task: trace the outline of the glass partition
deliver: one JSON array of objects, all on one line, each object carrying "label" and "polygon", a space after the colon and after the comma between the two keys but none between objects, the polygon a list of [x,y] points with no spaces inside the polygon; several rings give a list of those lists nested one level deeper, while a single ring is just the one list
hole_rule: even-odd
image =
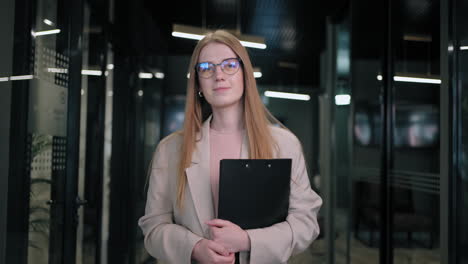
[{"label": "glass partition", "polygon": [[392,223],[392,235],[393,263],[440,263],[439,240],[440,198],[439,148],[439,105],[440,79],[440,21],[438,1],[425,0],[419,1],[420,5],[412,5],[408,2],[402,1],[393,2],[393,32],[394,71],[392,92],[393,96],[393,121],[392,156],[393,162],[390,166],[390,180]]}]

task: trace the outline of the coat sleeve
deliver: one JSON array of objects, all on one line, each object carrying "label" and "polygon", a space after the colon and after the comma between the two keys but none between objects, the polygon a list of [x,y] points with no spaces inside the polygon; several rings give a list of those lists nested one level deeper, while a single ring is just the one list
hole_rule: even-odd
[{"label": "coat sleeve", "polygon": [[160,144],[157,149],[153,161],[156,164],[152,164],[147,195],[147,200],[145,210],[145,215],[140,218],[138,223],[144,235],[144,241],[145,247],[149,254],[158,259],[168,263],[191,263],[191,256],[194,245],[202,238],[181,225],[174,224],[173,219],[173,201],[171,198],[171,189],[169,177],[176,177],[175,172],[169,172],[167,164],[167,156],[165,152],[164,147]]},{"label": "coat sleeve", "polygon": [[303,251],[315,240],[319,233],[319,228],[317,220],[317,214],[322,204],[322,200],[311,188],[304,158],[302,152],[300,143],[296,138],[295,145],[292,149],[292,153],[286,156],[292,156],[291,187],[288,215],[286,221],[264,228],[246,230],[250,238],[251,245],[250,254],[250,263],[286,263],[290,257]]}]

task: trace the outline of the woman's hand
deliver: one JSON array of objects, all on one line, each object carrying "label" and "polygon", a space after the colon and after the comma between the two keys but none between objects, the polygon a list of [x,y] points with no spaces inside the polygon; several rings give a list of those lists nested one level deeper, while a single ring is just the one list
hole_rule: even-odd
[{"label": "woman's hand", "polygon": [[213,241],[205,239],[202,239],[196,243],[192,252],[192,258],[196,260],[202,264],[233,264],[235,261],[235,254],[229,252],[221,245]]},{"label": "woman's hand", "polygon": [[250,249],[250,239],[246,231],[242,229],[237,225],[229,221],[220,219],[214,219],[206,222],[206,224],[210,226],[211,239],[216,242],[223,246],[230,252],[249,251]]}]

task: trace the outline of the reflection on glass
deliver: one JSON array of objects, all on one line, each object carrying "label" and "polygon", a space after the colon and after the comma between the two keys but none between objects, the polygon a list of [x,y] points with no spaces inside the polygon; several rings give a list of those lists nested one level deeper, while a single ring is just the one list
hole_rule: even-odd
[{"label": "reflection on glass", "polygon": [[368,115],[363,112],[357,112],[355,113],[354,134],[356,139],[359,144],[365,146],[369,145],[371,142],[371,138],[372,130],[370,122]]},{"label": "reflection on glass", "polygon": [[30,153],[31,157],[30,164],[30,174],[31,178],[30,193],[29,226],[28,251],[28,263],[49,263],[49,246],[50,234],[49,230],[50,218],[51,194],[52,172],[52,136],[36,134],[32,134],[29,139]]},{"label": "reflection on glass", "polygon": [[438,145],[439,139],[439,112],[435,110],[425,110],[416,106],[408,109],[396,112],[396,122],[394,132],[394,147],[400,148],[401,147],[409,147],[413,148],[424,147],[434,147]]},{"label": "reflection on glass", "polygon": [[164,137],[182,128],[185,114],[184,109],[185,97],[174,97],[170,98],[167,98],[165,103],[166,103],[165,113],[163,127],[163,137]]}]

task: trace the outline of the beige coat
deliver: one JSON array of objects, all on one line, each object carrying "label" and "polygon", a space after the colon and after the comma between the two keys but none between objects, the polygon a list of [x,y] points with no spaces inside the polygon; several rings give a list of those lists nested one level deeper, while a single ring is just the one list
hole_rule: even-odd
[{"label": "beige coat", "polygon": [[[186,169],[188,184],[186,189],[183,211],[176,206],[177,194],[177,166],[182,139],[181,135],[177,133],[172,134],[161,141],[156,150],[150,178],[145,215],[139,219],[139,224],[145,237],[144,241],[147,251],[154,257],[167,263],[182,264],[191,263],[191,255],[194,245],[203,238],[210,238],[209,229],[205,222],[214,218],[214,212],[211,187],[210,183],[209,166],[210,149],[209,142],[209,118],[203,125],[201,136],[201,140],[197,142],[190,167]],[[266,228],[247,230],[251,243],[251,252],[240,252],[240,263],[245,264],[249,263],[262,264],[286,263],[290,257],[306,249],[319,234],[319,227],[317,221],[317,215],[322,203],[321,198],[311,189],[304,159],[299,140],[291,133],[286,130],[272,126],[272,134],[278,143],[279,151],[275,158],[292,158],[292,174],[289,215],[285,221]],[[247,141],[245,137],[242,144],[241,158],[248,159],[248,146]]]}]

